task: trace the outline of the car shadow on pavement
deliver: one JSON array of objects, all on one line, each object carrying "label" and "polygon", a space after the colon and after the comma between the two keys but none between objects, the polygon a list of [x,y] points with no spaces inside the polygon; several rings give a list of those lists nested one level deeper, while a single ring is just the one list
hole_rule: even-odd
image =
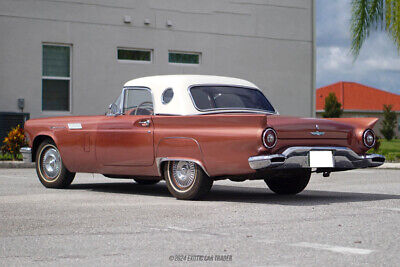
[{"label": "car shadow on pavement", "polygon": [[90,184],[92,183],[78,184],[71,184],[67,189],[80,190],[84,190],[100,192],[111,193],[139,195],[146,195],[164,197],[172,197],[164,183],[153,185],[143,185],[137,184],[133,182],[112,182],[108,183],[96,183]]},{"label": "car shadow on pavement", "polygon": [[[400,195],[372,193],[346,192],[332,191],[306,190],[299,194],[295,195],[278,195],[265,188],[221,185],[214,185],[208,195],[204,197],[203,201],[239,202],[244,203],[269,204],[299,206],[304,206],[327,205],[335,203],[375,201],[393,199],[400,199]],[[104,183],[82,184],[72,184],[68,189],[77,190],[85,190],[98,192],[124,194],[141,195],[173,198],[164,183],[153,185],[140,185],[132,182],[128,183],[124,182],[118,183]]]},{"label": "car shadow on pavement", "polygon": [[335,203],[356,202],[375,201],[393,199],[400,199],[400,195],[387,194],[371,193],[349,192],[332,191],[312,190],[305,190],[299,194],[295,195],[278,195],[266,188],[242,187],[216,185],[205,199],[208,201],[218,201],[258,203],[298,206],[304,206],[327,205]]}]

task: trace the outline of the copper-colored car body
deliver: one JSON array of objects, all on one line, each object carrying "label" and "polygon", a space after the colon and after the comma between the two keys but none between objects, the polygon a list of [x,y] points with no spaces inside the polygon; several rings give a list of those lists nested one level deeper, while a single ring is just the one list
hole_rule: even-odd
[{"label": "copper-colored car body", "polygon": [[[36,119],[31,119],[24,124],[34,162],[39,145],[44,139],[51,139],[58,149],[65,167],[71,172],[101,173],[111,177],[141,177],[145,179],[163,179],[163,164],[170,161],[183,160],[194,162],[212,179],[220,179],[229,178],[239,180],[265,178],[269,171],[283,171],[293,168],[311,168],[304,160],[308,158],[309,151],[316,150],[332,151],[334,159],[334,166],[329,168],[317,168],[314,170],[326,173],[356,168],[373,167],[381,165],[384,161],[383,156],[365,154],[370,148],[365,145],[364,134],[366,130],[371,129],[378,119],[374,118],[326,119],[302,118],[281,116],[274,112],[261,112],[237,109],[206,112],[199,112],[195,114],[157,114],[157,105],[164,105],[157,100],[165,88],[173,87],[176,94],[188,94],[186,99],[180,99],[182,105],[196,105],[189,99],[191,86],[211,83],[220,86],[230,85],[237,80],[227,82],[207,81],[207,76],[186,76],[182,90],[177,89],[177,84],[166,84],[173,79],[180,79],[181,76],[166,76],[161,92],[151,84],[141,84],[153,93],[154,114],[134,115],[130,112],[97,116],[76,116]],[[275,130],[277,140],[272,148],[267,148],[263,141],[263,133],[268,127]],[[239,82],[235,86],[250,86]],[[269,155],[278,155],[272,161]],[[127,84],[125,88],[136,86]]]}]

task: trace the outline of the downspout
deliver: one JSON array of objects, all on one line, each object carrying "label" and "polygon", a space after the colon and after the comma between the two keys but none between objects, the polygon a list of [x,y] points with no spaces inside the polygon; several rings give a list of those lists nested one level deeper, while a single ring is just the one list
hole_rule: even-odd
[{"label": "downspout", "polygon": [[311,50],[312,57],[311,64],[311,88],[312,86],[311,95],[311,115],[312,117],[316,117],[316,23],[316,0],[311,0],[311,11],[312,15],[311,22],[312,35]]}]

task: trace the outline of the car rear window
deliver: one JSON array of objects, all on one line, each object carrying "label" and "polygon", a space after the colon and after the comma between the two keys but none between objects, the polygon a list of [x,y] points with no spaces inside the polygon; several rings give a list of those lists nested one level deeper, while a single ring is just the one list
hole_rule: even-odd
[{"label": "car rear window", "polygon": [[256,89],[232,86],[196,86],[189,89],[196,108],[202,111],[206,111],[223,109],[244,110],[258,110],[270,112],[275,112],[275,110],[265,96],[260,91]]}]

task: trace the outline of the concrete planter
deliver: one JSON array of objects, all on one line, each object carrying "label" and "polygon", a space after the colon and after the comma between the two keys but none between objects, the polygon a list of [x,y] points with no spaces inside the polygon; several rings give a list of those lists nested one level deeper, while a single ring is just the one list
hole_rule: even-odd
[{"label": "concrete planter", "polygon": [[31,148],[29,147],[22,147],[20,150],[21,153],[23,157],[23,162],[28,163],[32,163],[32,159]]}]

